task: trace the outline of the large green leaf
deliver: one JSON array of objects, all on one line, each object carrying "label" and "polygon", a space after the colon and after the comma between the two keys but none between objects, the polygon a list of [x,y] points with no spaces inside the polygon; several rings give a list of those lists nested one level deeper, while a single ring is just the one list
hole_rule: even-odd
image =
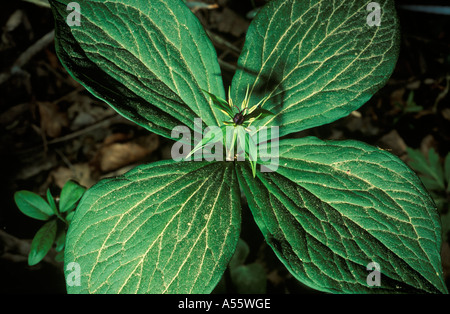
[{"label": "large green leaf", "polygon": [[124,175],[117,178],[103,180],[85,193],[77,209],[67,235],[65,259],[66,264],[74,262],[80,264],[81,274],[81,286],[68,286],[68,293],[209,293],[219,281],[235,249],[239,237],[240,225],[240,194],[233,164],[225,162],[184,162],[164,161],[138,167]]},{"label": "large green leaf", "polygon": [[[332,292],[362,293],[387,292],[447,292],[443,281],[440,254],[441,237],[439,218],[434,203],[415,174],[402,162],[390,153],[357,141],[327,142],[312,137],[280,141],[280,153],[279,166],[276,172],[258,172],[256,180],[252,180],[250,168],[242,165],[237,168],[239,182],[243,187],[255,219],[266,239],[283,263],[299,280],[316,289]],[[381,286],[371,286],[367,285],[367,266],[372,262],[379,263],[381,270]]]},{"label": "large green leaf", "polygon": [[138,0],[86,1],[78,1],[80,8],[80,26],[69,26],[67,20],[73,12],[66,7],[72,0],[50,0],[56,24],[56,48],[59,58],[70,74],[96,96],[108,103],[121,114],[148,129],[163,136],[170,137],[171,131],[176,125],[186,125],[193,129],[194,117],[200,117],[209,126],[216,125],[223,120],[221,112],[213,111],[210,104],[211,100],[203,93],[202,89],[221,97],[225,95],[220,71],[215,50],[199,21],[181,0],[162,0],[142,1]]},{"label": "large green leaf", "polygon": [[232,81],[231,97],[234,103],[239,104],[243,101],[248,85],[251,93],[250,105],[254,105],[265,97],[262,107],[276,114],[254,124],[280,126],[280,136],[328,123],[345,116],[365,103],[387,80],[391,74],[395,65],[398,53],[399,28],[393,0],[377,0],[381,7],[381,26],[371,26],[367,23],[368,15],[375,13],[367,10],[369,1],[361,0],[342,1],[338,0],[273,0],[259,12],[249,28],[246,41],[238,63],[239,68]]}]

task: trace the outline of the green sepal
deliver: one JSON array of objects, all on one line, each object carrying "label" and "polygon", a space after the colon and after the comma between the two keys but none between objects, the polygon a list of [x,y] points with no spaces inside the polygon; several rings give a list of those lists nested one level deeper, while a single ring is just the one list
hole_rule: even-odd
[{"label": "green sepal", "polygon": [[213,103],[214,106],[221,111],[226,114],[231,118],[233,118],[233,113],[232,109],[226,100],[211,93],[207,91],[203,90],[204,93],[208,95],[211,99]]}]

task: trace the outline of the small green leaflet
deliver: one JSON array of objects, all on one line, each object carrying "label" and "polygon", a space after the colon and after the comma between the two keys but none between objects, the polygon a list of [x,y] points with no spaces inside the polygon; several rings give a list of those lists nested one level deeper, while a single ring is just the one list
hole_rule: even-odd
[{"label": "small green leaflet", "polygon": [[214,105],[225,114],[229,116],[229,117],[233,117],[233,111],[231,107],[227,102],[227,101],[207,91],[203,90],[203,92],[207,94],[211,99],[212,100]]},{"label": "small green leaflet", "polygon": [[249,264],[245,264],[247,258],[250,252],[247,243],[240,238],[235,252],[229,263],[231,282],[237,294],[262,294],[266,293],[267,277],[266,272],[262,264],[256,262]]},{"label": "small green leaflet", "polygon": [[261,119],[261,120],[267,117],[275,115],[273,113],[265,109],[261,108],[259,108],[252,110],[247,116],[246,114],[246,119],[247,119],[252,122],[252,121]]},{"label": "small green leaflet", "polygon": [[240,227],[240,195],[233,164],[225,162],[184,162],[164,161],[138,167],[119,178],[103,180],[87,191],[78,207],[67,236],[65,263],[78,262],[82,272],[80,286],[68,286],[68,293],[210,293],[220,279],[235,249],[239,237]]},{"label": "small green leaflet", "polygon": [[57,223],[56,219],[52,219],[44,224],[38,231],[32,241],[30,248],[30,252],[28,256],[28,264],[31,266],[35,265],[41,261],[45,257],[52,246],[55,239],[57,228]]},{"label": "small green leaflet", "polygon": [[66,231],[65,229],[59,226],[58,227],[58,228],[55,240],[55,244],[56,244],[55,248],[56,252],[62,252],[64,248],[65,245]]},{"label": "small green leaflet", "polygon": [[52,209],[53,213],[54,214],[58,214],[58,211],[57,206],[49,188],[48,187],[46,195],[48,203]]},{"label": "small green leaflet", "polygon": [[52,208],[42,197],[35,193],[28,191],[23,190],[15,193],[14,197],[16,204],[21,212],[26,215],[32,218],[40,220],[46,220],[55,213]]}]

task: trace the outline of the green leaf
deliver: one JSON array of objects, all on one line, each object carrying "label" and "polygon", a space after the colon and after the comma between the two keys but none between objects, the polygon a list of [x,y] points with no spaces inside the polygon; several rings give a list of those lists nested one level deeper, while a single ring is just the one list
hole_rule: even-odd
[{"label": "green leaf", "polygon": [[448,153],[445,159],[444,164],[445,178],[447,185],[447,192],[450,192],[450,153]]},{"label": "green leaf", "polygon": [[26,215],[32,218],[40,220],[48,220],[54,213],[52,209],[48,203],[39,195],[30,191],[23,190],[21,191],[17,191],[14,195],[15,202],[21,212]]},{"label": "green leaf", "polygon": [[169,138],[175,126],[185,125],[193,129],[195,117],[200,117],[207,126],[218,125],[226,116],[220,112],[213,111],[211,100],[203,93],[202,89],[223,98],[225,94],[216,52],[199,21],[181,0],[152,0],[150,6],[148,1],[131,0],[91,1],[83,1],[81,5],[80,26],[69,26],[66,20],[73,11],[67,10],[67,4],[72,0],[50,0],[55,22],[55,41],[57,53],[61,61],[70,74],[96,96],[109,104],[122,115],[149,130]]},{"label": "green leaf", "polygon": [[280,125],[280,137],[284,135],[332,122],[347,115],[367,102],[375,92],[385,84],[394,69],[399,49],[399,26],[393,0],[376,1],[381,5],[381,26],[368,26],[367,20],[369,13],[367,7],[369,1],[355,0],[346,1],[334,0],[327,1],[315,0],[298,1],[294,0],[275,0],[268,3],[258,14],[249,27],[244,47],[238,62],[238,69],[232,81],[232,98],[235,103],[243,101],[247,86],[250,86],[250,106],[269,96],[260,106],[276,114],[261,121],[259,125]]},{"label": "green leaf", "polygon": [[273,116],[274,114],[271,112],[262,108],[257,108],[247,115],[244,117],[247,119],[263,119],[269,116]]},{"label": "green leaf", "polygon": [[426,187],[431,190],[445,190],[444,175],[444,171],[440,163],[439,159],[439,155],[431,147],[428,153],[428,159],[418,150],[407,148],[407,151],[410,158],[409,165],[416,171],[422,174],[421,178]]},{"label": "green leaf", "polygon": [[54,214],[58,214],[58,210],[54,199],[49,188],[48,187],[46,195],[48,203],[50,206]]},{"label": "green leaf", "polygon": [[250,163],[253,177],[255,177],[256,173],[257,157],[257,145],[255,140],[257,136],[255,135],[257,134],[251,134],[253,133],[249,132],[245,134],[245,146],[246,156]]},{"label": "green leaf", "polygon": [[247,141],[246,140],[246,136],[247,132],[246,132],[244,127],[240,125],[238,125],[234,128],[234,132],[236,133],[236,144],[237,142],[236,153],[239,154],[245,154],[246,150],[246,145]]},{"label": "green leaf", "polygon": [[64,251],[60,251],[62,252],[58,252],[55,256],[55,261],[60,262],[64,262]]},{"label": "green leaf", "polygon": [[442,188],[438,181],[436,181],[436,179],[423,175],[419,175],[419,177],[424,185],[428,191],[438,191],[442,189]]},{"label": "green leaf", "polygon": [[433,148],[430,148],[428,152],[428,160],[430,167],[432,177],[434,177],[438,183],[441,189],[443,190],[445,189],[445,185],[444,180],[445,182],[444,175],[444,171],[442,165],[441,165],[439,156]]},{"label": "green leaf", "polygon": [[[276,172],[257,172],[257,179],[252,181],[249,166],[239,166],[237,170],[239,181],[245,193],[254,217],[265,238],[280,259],[297,279],[316,289],[331,292],[364,293],[387,292],[447,292],[443,279],[440,255],[441,235],[439,217],[433,201],[415,174],[399,159],[390,153],[357,141],[323,141],[309,136],[303,139],[283,140],[279,143],[279,165]],[[381,268],[381,286],[368,286],[367,281],[367,264],[377,262]]]},{"label": "green leaf", "polygon": [[30,248],[30,252],[28,256],[28,264],[31,266],[35,265],[41,261],[45,257],[52,246],[55,239],[57,227],[57,223],[55,219],[54,219],[45,223],[38,231],[32,241]]},{"label": "green leaf", "polygon": [[69,212],[65,218],[66,221],[70,224],[70,223],[72,220],[75,213],[75,211],[70,211],[72,212]]},{"label": "green leaf", "polygon": [[415,171],[423,174],[427,174],[429,172],[429,168],[427,160],[423,154],[418,150],[415,150],[411,148],[407,147],[407,152],[410,159],[409,162],[410,167],[414,169]]},{"label": "green leaf", "polygon": [[226,160],[231,160],[235,157],[234,156],[232,156],[232,152],[236,157],[237,152],[234,148],[237,141],[237,138],[239,127],[233,127],[233,132],[226,132],[226,127],[222,127],[223,134],[224,132],[225,134],[225,138],[226,156]]},{"label": "green leaf", "polygon": [[86,190],[86,188],[73,181],[68,180],[64,185],[61,191],[59,204],[59,208],[61,213],[67,212],[75,208],[76,204],[84,194]]},{"label": "green leaf", "polygon": [[233,118],[233,111],[227,101],[217,96],[206,91],[202,91],[205,93],[210,97],[212,101],[214,106],[230,117]]},{"label": "green leaf", "polygon": [[68,293],[209,293],[219,281],[235,249],[240,230],[240,193],[232,162],[184,162],[162,161],[148,165],[140,166],[120,177],[103,180],[87,191],[76,210],[66,238],[65,259],[66,264],[73,262],[79,263],[81,271],[81,286],[67,286]]}]

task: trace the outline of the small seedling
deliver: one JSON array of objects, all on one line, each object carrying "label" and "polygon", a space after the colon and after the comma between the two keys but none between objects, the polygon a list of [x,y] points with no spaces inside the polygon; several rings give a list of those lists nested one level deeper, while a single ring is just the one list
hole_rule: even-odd
[{"label": "small seedling", "polygon": [[73,216],[77,204],[86,189],[73,181],[68,181],[63,187],[59,199],[59,203],[57,204],[49,189],[47,188],[46,199],[35,193],[30,191],[22,190],[15,193],[14,198],[17,206],[22,213],[32,218],[46,222],[37,232],[32,241],[28,258],[28,265],[32,266],[38,264],[47,254],[51,248],[55,245],[55,249],[58,253],[55,258],[58,261],[63,261],[65,240],[67,229]]}]

